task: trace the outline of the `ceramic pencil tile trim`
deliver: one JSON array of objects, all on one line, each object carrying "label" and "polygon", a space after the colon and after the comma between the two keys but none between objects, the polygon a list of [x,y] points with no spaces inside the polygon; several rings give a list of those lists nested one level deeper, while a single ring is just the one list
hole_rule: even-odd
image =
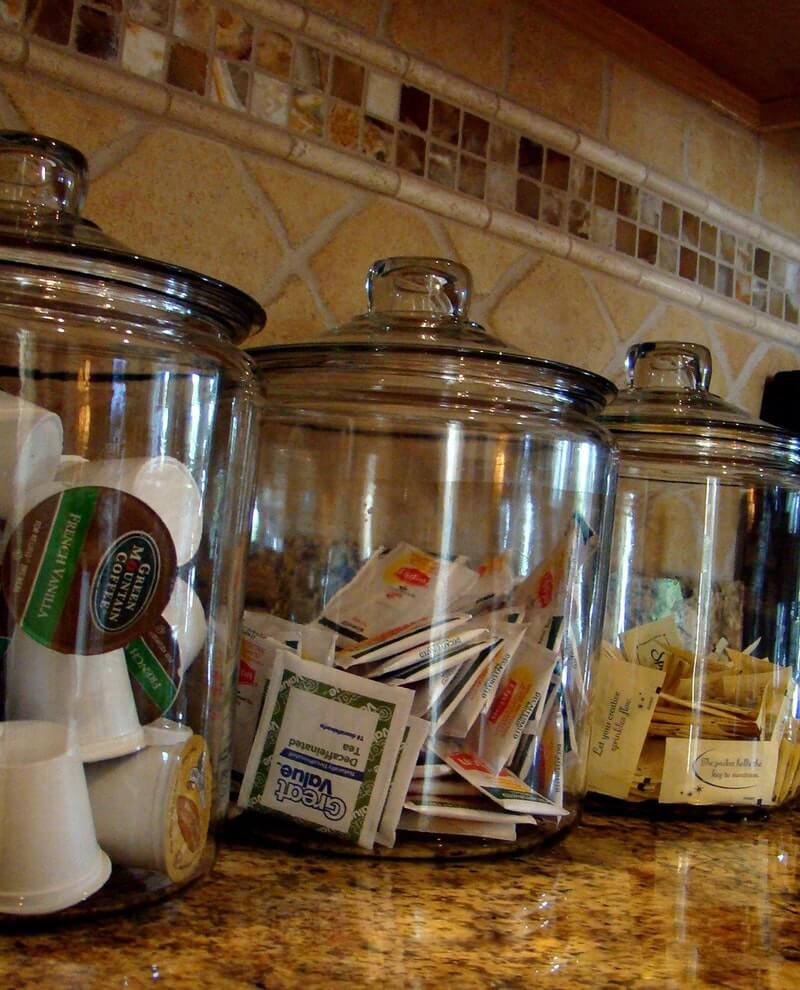
[{"label": "ceramic pencil tile trim", "polygon": [[[796,344],[800,310],[800,243],[564,125],[285,0],[35,0],[0,0],[0,23],[7,31],[0,57],[52,77],[157,114],[164,111],[188,125],[411,202],[440,215],[482,227],[618,277],[779,340]],[[22,53],[11,39],[28,44]]]}]

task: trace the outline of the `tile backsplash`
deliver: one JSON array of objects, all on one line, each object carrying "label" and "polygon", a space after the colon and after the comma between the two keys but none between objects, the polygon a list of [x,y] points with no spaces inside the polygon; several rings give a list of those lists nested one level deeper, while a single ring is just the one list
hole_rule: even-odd
[{"label": "tile backsplash", "polygon": [[[396,219],[422,216],[420,246],[383,228],[384,251],[375,237],[377,254],[396,253],[395,242],[409,241],[407,250],[454,254],[498,272],[490,288],[478,283],[478,316],[531,350],[575,361],[572,347],[521,332],[519,307],[527,299],[526,286],[573,295],[573,299],[545,305],[556,328],[572,319],[589,320],[587,333],[604,339],[587,357],[597,371],[618,368],[625,343],[654,329],[675,336],[691,334],[730,353],[721,361],[726,379],[753,406],[748,376],[767,365],[752,354],[779,351],[792,363],[800,313],[800,244],[793,236],[791,212],[787,231],[769,226],[758,213],[758,196],[745,213],[714,197],[721,192],[652,169],[643,145],[643,163],[562,122],[548,119],[503,95],[521,90],[499,79],[496,92],[434,66],[423,63],[393,42],[404,3],[353,3],[350,24],[324,19],[307,7],[277,0],[0,0],[0,25],[32,45],[42,44],[51,58],[76,57],[88,66],[101,64],[134,86],[137,80],[197,100],[201,132],[203,103],[340,155],[340,161],[363,162],[375,187],[394,176],[436,215],[395,203]],[[258,254],[278,269],[261,283],[213,254],[188,262],[243,284],[274,310],[302,312],[308,329],[349,315],[361,306],[348,294],[348,313],[327,284],[322,260],[335,244],[343,252],[341,271],[360,253],[339,242],[352,216],[376,208],[383,197],[321,175],[301,179],[298,169],[273,163],[271,178],[252,156],[230,145],[236,184],[251,201],[276,251]],[[126,118],[126,135],[92,152],[104,171],[99,180],[103,188],[167,122],[131,112]],[[5,71],[6,125],[15,125],[14,115],[44,130],[35,94],[49,83],[18,68]],[[296,244],[286,220],[287,189],[316,200],[315,187],[343,205],[323,217],[323,225]],[[93,195],[88,204],[104,202],[105,225],[140,249],[158,253],[158,236],[149,246],[121,203]],[[514,4],[499,1],[494,9],[504,18],[508,60],[514,49]],[[651,289],[646,294],[557,256],[564,255]],[[771,205],[770,167],[759,165],[759,197]],[[198,253],[166,239],[163,248],[175,261]],[[183,137],[170,143],[177,162],[161,164],[181,170]],[[692,313],[680,303],[731,316],[727,321]],[[669,315],[683,314],[683,333],[663,323]],[[515,251],[504,247],[517,231],[528,231]],[[209,178],[188,170],[183,180],[201,185]],[[301,334],[299,325],[291,332],[280,326],[266,334]],[[463,219],[504,236],[464,227]],[[744,329],[737,345],[730,345],[735,326]],[[25,78],[30,92],[22,95],[15,79]],[[96,104],[96,93],[70,97]],[[235,196],[231,188],[215,190],[217,198]],[[81,134],[57,134],[82,145]],[[346,3],[334,12],[348,20]],[[169,159],[169,140],[158,145]],[[769,337],[783,341],[780,347],[764,342]],[[712,122],[728,132],[735,124]],[[307,6],[327,11],[322,0]],[[373,38],[361,32],[372,23]],[[605,67],[613,83],[615,66]]]}]

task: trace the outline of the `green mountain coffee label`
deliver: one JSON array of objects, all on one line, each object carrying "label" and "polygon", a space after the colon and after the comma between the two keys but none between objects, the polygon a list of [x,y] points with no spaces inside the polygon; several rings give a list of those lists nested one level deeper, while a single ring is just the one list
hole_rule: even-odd
[{"label": "green mountain coffee label", "polygon": [[144,724],[151,722],[167,713],[174,703],[180,684],[180,650],[171,626],[162,618],[153,627],[126,645],[124,651],[140,722]]},{"label": "green mountain coffee label", "polygon": [[92,655],[122,647],[153,626],[159,619],[173,587],[176,570],[176,553],[170,534],[160,517],[143,501],[116,489],[97,486],[78,486],[46,498],[28,512],[9,538],[2,563],[2,591],[12,616],[29,636],[46,647],[65,653]]}]

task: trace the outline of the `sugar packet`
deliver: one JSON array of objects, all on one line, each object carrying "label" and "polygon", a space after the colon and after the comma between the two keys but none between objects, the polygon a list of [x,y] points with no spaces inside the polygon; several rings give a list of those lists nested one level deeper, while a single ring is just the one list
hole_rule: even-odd
[{"label": "sugar packet", "polygon": [[330,666],[334,663],[335,635],[329,630],[320,628],[313,624],[299,624],[270,613],[253,610],[245,610],[243,618],[245,626],[259,633],[287,643],[297,640],[298,644],[294,649],[305,658]]},{"label": "sugar packet", "polygon": [[369,639],[364,640],[356,646],[349,646],[336,652],[335,664],[345,670],[358,665],[370,664],[426,644],[432,640],[443,637],[452,630],[464,625],[470,618],[469,613],[458,613],[437,618],[428,616],[385,631]]},{"label": "sugar packet", "polygon": [[397,829],[413,832],[456,835],[512,842],[516,840],[516,824],[507,820],[493,821],[477,821],[424,814],[404,809]]},{"label": "sugar packet", "polygon": [[284,650],[277,652],[256,735],[237,802],[243,808],[281,814],[303,825],[329,832],[360,846],[372,848],[408,720],[413,696],[407,689],[387,686],[343,671],[307,662]]}]

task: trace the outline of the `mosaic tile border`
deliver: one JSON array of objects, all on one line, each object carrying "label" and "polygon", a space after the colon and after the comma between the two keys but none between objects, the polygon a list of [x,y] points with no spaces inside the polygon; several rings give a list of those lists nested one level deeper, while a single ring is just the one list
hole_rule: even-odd
[{"label": "mosaic tile border", "polygon": [[[786,340],[789,328],[800,324],[800,244],[684,185],[667,178],[573,130],[383,44],[368,39],[286,0],[0,0],[0,24],[6,28],[0,58],[130,103],[294,161],[600,269],[743,326]],[[93,66],[92,80],[83,67]]]}]

